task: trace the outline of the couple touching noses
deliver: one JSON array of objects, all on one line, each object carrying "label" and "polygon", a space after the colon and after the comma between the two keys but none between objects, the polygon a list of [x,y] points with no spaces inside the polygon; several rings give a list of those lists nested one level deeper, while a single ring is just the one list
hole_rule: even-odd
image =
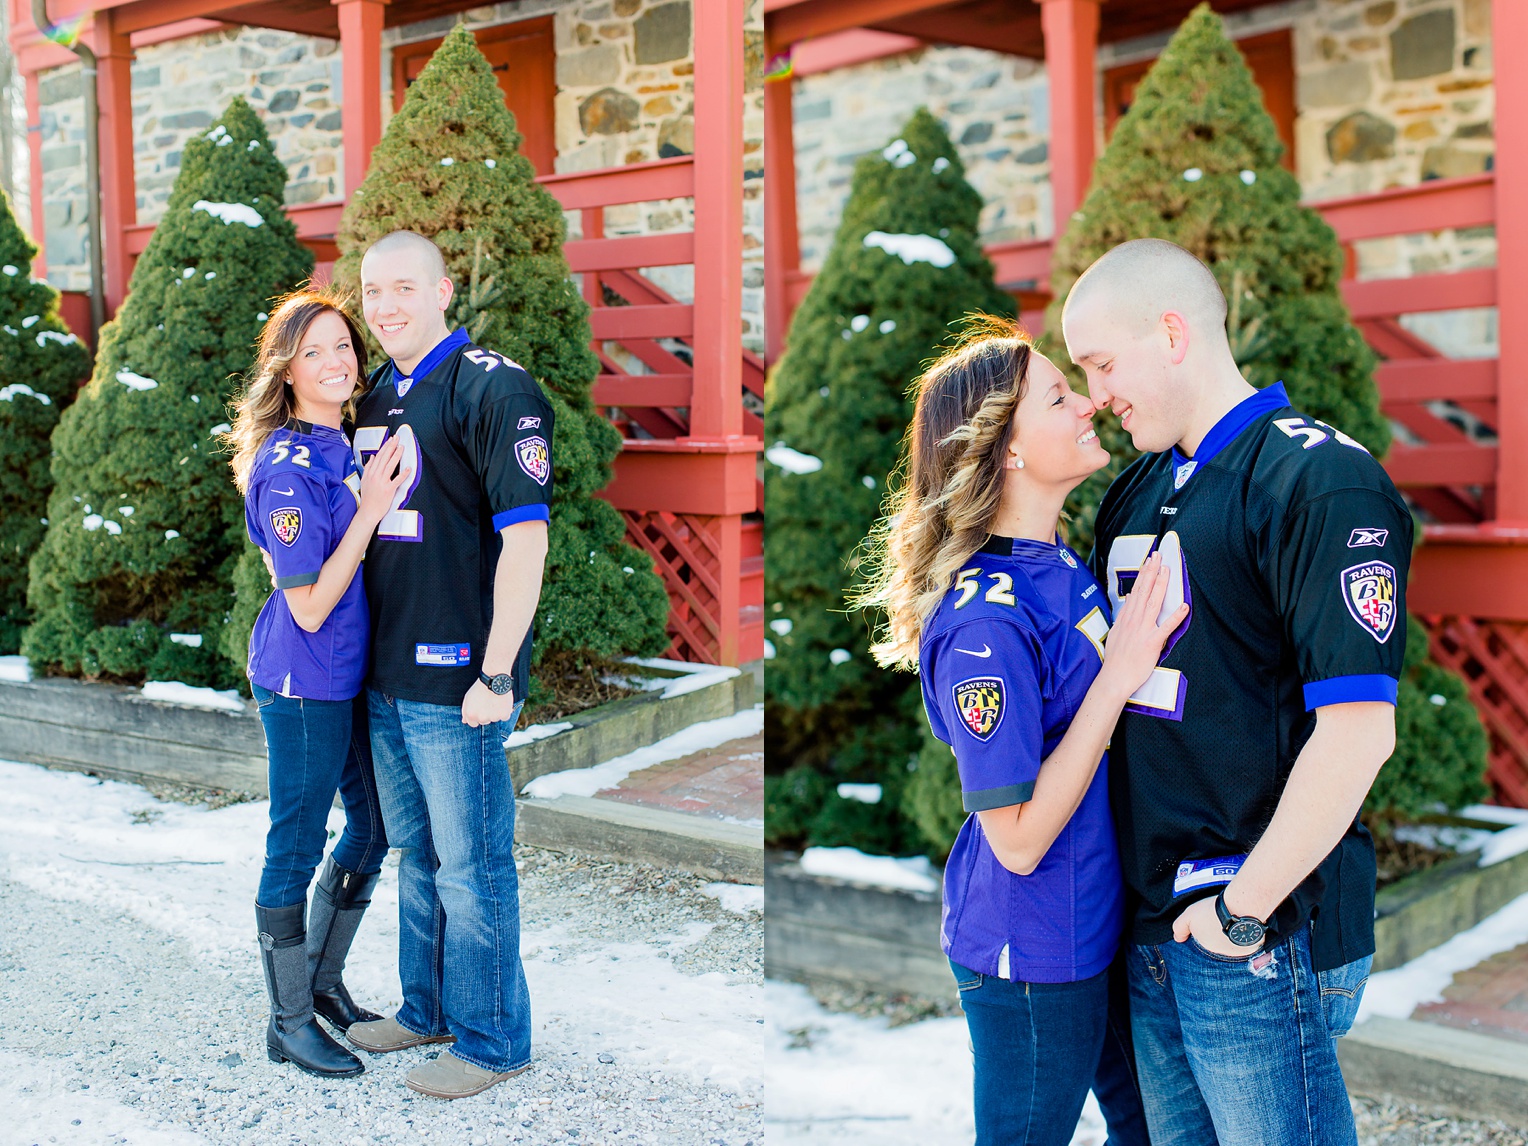
[{"label": "couple touching noses", "polygon": [[[271,1016],[266,1036],[270,1058],[329,1078],[357,1075],[365,1066],[317,1021],[320,1016],[354,1046],[378,1054],[437,1042],[452,1046],[408,1073],[409,1088],[444,1099],[475,1094],[525,1069],[530,1061],[531,1005],[519,953],[518,883],[513,859],[514,793],[502,749],[524,703],[550,516],[554,411],[526,370],[447,327],[453,285],[436,244],[413,232],[393,232],[369,247],[361,264],[363,320],[389,358],[367,378],[365,341],[341,298],[327,290],[299,290],[273,308],[230,434],[235,480],[246,499],[246,529],[271,568],[274,590],[253,627],[248,671],[268,745],[272,817],[256,910]],[[389,846],[399,848],[399,968],[404,1004],[388,1019],[356,1006],[342,982],[344,964]],[[337,789],[345,810],[346,828],[325,862],[326,820]],[[322,861],[311,913],[304,919],[308,886]]]},{"label": "couple touching noses", "polygon": [[[1077,280],[1062,313],[1066,351],[1087,377],[1086,397],[1009,325],[982,323],[918,380],[905,480],[873,538],[874,574],[857,603],[886,610],[888,623],[871,650],[884,666],[917,669],[932,731],[954,751],[967,817],[946,864],[941,935],[972,1035],[977,1143],[1068,1143],[1089,1088],[1098,1096],[1113,1146],[1313,1146],[1357,1141],[1334,1043],[1354,1022],[1373,951],[1374,849],[1357,812],[1394,743],[1394,707],[1402,665],[1412,516],[1381,467],[1354,439],[1292,407],[1281,382],[1258,391],[1239,372],[1225,332],[1226,302],[1212,271],[1177,245],[1147,238],[1116,246]],[[1057,532],[1065,497],[1109,461],[1091,426],[1106,407],[1144,453],[1113,482],[1097,512],[1092,556],[1083,558]]]}]

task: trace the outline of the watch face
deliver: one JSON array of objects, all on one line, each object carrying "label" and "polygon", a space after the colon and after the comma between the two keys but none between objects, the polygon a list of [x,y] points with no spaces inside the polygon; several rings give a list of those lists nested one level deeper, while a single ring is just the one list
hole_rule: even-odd
[{"label": "watch face", "polygon": [[1265,928],[1263,924],[1251,919],[1240,919],[1233,922],[1226,932],[1231,942],[1239,946],[1254,946],[1262,943],[1265,935]]},{"label": "watch face", "polygon": [[508,674],[499,674],[489,678],[489,689],[497,695],[506,695],[512,690],[512,677]]}]

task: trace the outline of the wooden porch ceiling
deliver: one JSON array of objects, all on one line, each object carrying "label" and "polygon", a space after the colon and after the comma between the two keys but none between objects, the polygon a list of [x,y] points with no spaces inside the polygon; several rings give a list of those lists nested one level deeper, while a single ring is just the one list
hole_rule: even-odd
[{"label": "wooden porch ceiling", "polygon": [[[879,0],[766,0],[767,34],[774,51],[789,44],[855,28],[865,28],[911,36],[930,42],[977,47],[1038,59],[1045,57],[1039,4],[1034,0]],[[1175,29],[1198,0],[1105,0],[1100,6],[1099,43],[1117,42]],[[1213,10],[1223,14],[1253,8],[1268,0],[1212,0]]]},{"label": "wooden porch ceiling", "polygon": [[[203,3],[175,3],[171,14],[170,7],[159,0],[131,0],[121,8],[119,27],[137,31],[177,20],[195,17],[337,39],[340,35],[338,8],[329,0],[260,0],[254,3],[229,3],[225,0],[207,0]],[[383,9],[384,27],[394,27],[450,15],[481,6],[473,0],[392,0]]]}]

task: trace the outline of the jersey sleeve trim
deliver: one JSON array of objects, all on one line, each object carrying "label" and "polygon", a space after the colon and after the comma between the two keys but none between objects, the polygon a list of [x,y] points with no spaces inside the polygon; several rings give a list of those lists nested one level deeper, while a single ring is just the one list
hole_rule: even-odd
[{"label": "jersey sleeve trim", "polygon": [[321,572],[312,572],[281,577],[277,577],[274,582],[276,589],[281,590],[303,587],[317,583]]},{"label": "jersey sleeve trim", "polygon": [[961,793],[964,810],[968,813],[990,810],[1025,803],[1032,799],[1035,784],[1031,782]]},{"label": "jersey sleeve trim", "polygon": [[1398,698],[1398,682],[1395,678],[1381,674],[1343,676],[1305,684],[1303,690],[1306,709],[1312,711],[1321,706],[1344,703],[1371,701],[1378,701],[1396,705]]},{"label": "jersey sleeve trim", "polygon": [[504,511],[493,516],[492,524],[495,531],[499,531],[509,526],[530,521],[549,521],[550,517],[549,505],[543,504],[531,504]]}]

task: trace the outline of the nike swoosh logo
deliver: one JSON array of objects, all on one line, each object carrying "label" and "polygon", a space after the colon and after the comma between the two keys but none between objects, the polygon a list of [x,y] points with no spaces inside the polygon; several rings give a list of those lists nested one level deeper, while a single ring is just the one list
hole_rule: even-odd
[{"label": "nike swoosh logo", "polygon": [[294,489],[282,490],[278,490],[273,488],[272,492],[284,496],[290,496],[294,495],[295,491]]},{"label": "nike swoosh logo", "polygon": [[955,649],[955,651],[982,658],[990,657],[991,653],[990,646],[984,643],[983,650],[979,652],[960,648]]}]

